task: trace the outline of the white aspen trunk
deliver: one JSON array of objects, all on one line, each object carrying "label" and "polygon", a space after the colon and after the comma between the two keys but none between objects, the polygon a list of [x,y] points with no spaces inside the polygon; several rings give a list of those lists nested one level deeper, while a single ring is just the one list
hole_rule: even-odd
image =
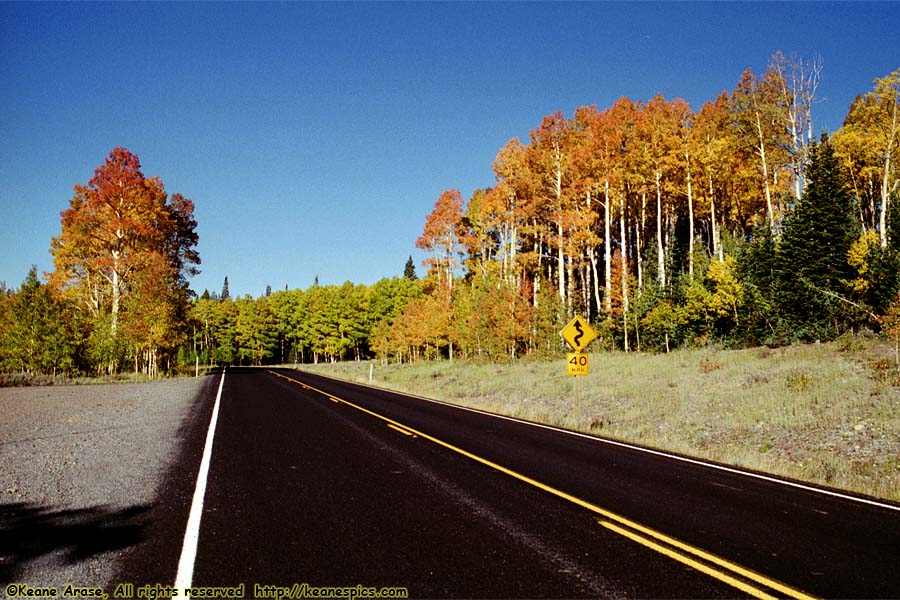
[{"label": "white aspen trunk", "polygon": [[508,274],[511,283],[514,276],[516,252],[517,248],[517,231],[514,212],[515,202],[515,198],[514,194],[509,194],[507,210],[508,220],[507,228],[509,248],[507,253],[509,257],[508,268]]},{"label": "white aspen trunk", "polygon": [[598,310],[601,310],[601,301],[599,281],[599,277],[597,255],[596,249],[592,248],[589,252],[589,257],[590,259],[594,284],[593,288],[594,292],[594,300]]},{"label": "white aspen trunk", "polygon": [[624,351],[629,353],[628,322],[629,303],[628,290],[627,246],[626,233],[626,207],[624,195],[620,204],[620,211],[621,263],[621,281],[622,291],[623,313]]},{"label": "white aspen trunk", "polygon": [[[591,247],[586,253],[591,263],[591,272],[593,279],[593,285],[592,287],[595,305],[599,314],[601,310],[601,299],[599,289],[600,285],[597,266],[597,250],[595,247]],[[590,187],[587,192],[587,206],[590,211],[592,201],[591,203],[592,196]],[[603,243],[607,243],[605,239]]]},{"label": "white aspen trunk", "polygon": [[690,157],[688,152],[684,152],[687,166],[687,195],[688,205],[689,227],[689,277],[693,279],[694,269],[694,216],[692,190],[692,182],[690,166]]},{"label": "white aspen trunk", "polygon": [[510,238],[509,261],[509,273],[510,281],[514,281],[515,273],[517,242],[518,242],[517,237],[518,234],[516,226],[512,225],[510,229],[510,233],[509,240]]},{"label": "white aspen trunk", "polygon": [[555,192],[556,200],[556,204],[559,214],[557,225],[558,241],[557,250],[558,248],[558,290],[561,301],[568,306],[566,295],[565,262],[562,195],[561,151],[557,147],[556,152]]},{"label": "white aspen trunk", "polygon": [[[582,298],[583,306],[585,307],[584,312],[586,315],[590,315],[590,292],[591,284],[589,268],[589,261],[583,259],[582,263],[580,276],[582,280]],[[585,249],[585,254],[587,255],[589,251]]]},{"label": "white aspen trunk", "polygon": [[767,206],[767,217],[769,221],[769,227],[774,232],[774,213],[769,182],[768,168],[764,142],[764,136],[761,123],[761,118],[758,110],[755,111],[757,129],[759,144],[758,152],[760,157],[764,181],[764,187]]},{"label": "white aspen trunk", "polygon": [[799,200],[801,195],[802,165],[802,158],[800,155],[802,144],[802,132],[798,131],[798,116],[796,113],[796,97],[795,103],[793,108],[789,112],[789,117],[791,136],[794,152],[792,158],[792,168],[794,172],[793,189],[795,200]]},{"label": "white aspen trunk", "polygon": [[435,245],[433,250],[434,256],[434,268],[436,269],[438,278],[438,284],[440,288],[440,286],[443,280],[444,272],[444,268],[442,264],[438,247]]},{"label": "white aspen trunk", "polygon": [[605,281],[604,310],[608,316],[611,312],[612,308],[611,301],[612,286],[611,275],[611,235],[609,181],[605,181],[604,196],[604,203],[605,237],[604,241]]},{"label": "white aspen trunk", "polygon": [[120,289],[119,266],[119,251],[113,251],[113,267],[111,283],[112,291],[112,300],[110,326],[112,336],[115,337],[117,332],[117,322],[120,305]]},{"label": "white aspen trunk", "polygon": [[[793,186],[794,196],[795,200],[799,200],[802,194],[803,182],[803,159],[802,155],[793,157],[794,179]],[[795,139],[795,147],[798,154],[802,152],[802,133],[798,134],[795,129],[794,119],[792,116],[792,135]]]},{"label": "white aspen trunk", "polygon": [[[119,226],[116,230],[116,242],[114,248],[111,253],[113,260],[113,270],[111,279],[112,293],[111,321],[110,326],[112,336],[115,337],[117,333],[118,314],[120,310],[121,296],[120,261],[122,254],[121,249],[123,241],[125,237],[125,233]],[[119,211],[116,211],[117,218],[121,218]],[[122,200],[120,199],[119,204],[121,209]]]},{"label": "white aspen trunk", "polygon": [[643,247],[641,235],[646,226],[646,192],[644,191],[641,196],[641,201],[640,224],[636,226],[637,261],[638,287],[639,295],[643,287]]},{"label": "white aspen trunk", "polygon": [[888,170],[891,166],[891,158],[889,154],[887,158],[884,162],[884,177],[881,186],[881,214],[879,224],[881,228],[881,247],[886,249],[888,240],[887,227],[887,215],[890,208],[891,196],[890,188],[888,186]]},{"label": "white aspen trunk", "polygon": [[558,243],[557,246],[557,267],[558,289],[559,297],[564,305],[566,302],[566,288],[565,265],[564,240],[563,236],[564,232],[561,220],[557,224]]},{"label": "white aspen trunk", "polygon": [[877,227],[876,221],[877,219],[877,214],[875,201],[875,197],[873,185],[871,181],[867,181],[868,195],[871,220],[871,228],[874,229]]},{"label": "white aspen trunk", "polygon": [[508,238],[509,229],[507,223],[504,222],[498,225],[498,236],[499,236],[497,252],[494,258],[500,262],[500,279],[505,280],[507,276],[507,266]]},{"label": "white aspen trunk", "polygon": [[888,145],[885,154],[885,160],[882,180],[881,191],[882,204],[879,225],[880,225],[880,241],[882,249],[887,246],[888,239],[887,230],[887,215],[889,211],[889,206],[891,190],[889,177],[891,168],[892,156],[894,144],[898,133],[898,104],[896,100],[893,104],[891,128],[889,135]]},{"label": "white aspen trunk", "polygon": [[[663,229],[664,233],[664,240],[663,245],[667,255],[672,243],[671,240],[674,235],[674,231],[675,223],[673,219],[673,207],[669,204],[665,204],[665,224]],[[674,219],[677,220],[677,214]]]},{"label": "white aspen trunk", "polygon": [[503,223],[502,232],[503,237],[501,241],[502,245],[500,249],[501,253],[501,259],[502,263],[501,268],[501,279],[506,280],[507,282],[511,281],[511,268],[510,257],[511,249],[513,244],[511,240],[512,228],[511,223]]},{"label": "white aspen trunk", "polygon": [[665,273],[665,253],[663,241],[662,214],[661,185],[661,174],[658,170],[655,174],[656,187],[657,207],[656,215],[657,227],[658,270],[658,277],[661,287],[666,288]]},{"label": "white aspen trunk", "polygon": [[541,280],[542,242],[540,237],[537,233],[537,219],[533,219],[533,224],[536,234],[534,246],[535,252],[537,256],[537,266],[533,289],[533,305],[536,309],[539,304],[539,295]]},{"label": "white aspen trunk", "polygon": [[549,260],[547,262],[546,273],[545,277],[547,281],[549,281],[552,285],[554,273],[553,272],[553,264],[552,266]]},{"label": "white aspen trunk", "polygon": [[886,248],[888,239],[887,232],[887,215],[889,211],[890,194],[889,181],[889,172],[891,160],[889,152],[885,160],[884,175],[883,175],[881,188],[882,206],[879,219],[880,237],[880,243],[882,248]]},{"label": "white aspen trunk", "polygon": [[453,283],[452,264],[452,258],[449,252],[448,253],[446,271],[448,283],[448,290],[452,292]]},{"label": "white aspen trunk", "polygon": [[715,203],[715,196],[713,182],[710,174],[708,181],[709,185],[709,191],[711,215],[712,254],[718,257],[719,261],[723,263],[723,257],[720,253],[718,235],[719,235],[716,218]]},{"label": "white aspen trunk", "polygon": [[781,73],[783,99],[788,103],[787,116],[791,142],[791,166],[794,176],[792,184],[792,190],[795,201],[801,198],[801,185],[803,165],[802,149],[803,145],[803,136],[802,127],[799,123],[801,107],[798,96],[800,94],[799,83],[796,79],[796,73],[791,73],[792,84],[789,88],[785,73]]},{"label": "white aspen trunk", "polygon": [[85,302],[92,316],[96,317],[99,313],[100,309],[100,284],[99,279],[95,281],[91,276],[89,269],[85,276],[90,293],[88,298]]}]

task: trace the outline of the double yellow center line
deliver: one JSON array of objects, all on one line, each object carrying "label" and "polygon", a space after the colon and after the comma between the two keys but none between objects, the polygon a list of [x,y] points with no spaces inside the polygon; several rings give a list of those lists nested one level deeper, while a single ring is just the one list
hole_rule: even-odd
[{"label": "double yellow center line", "polygon": [[409,437],[420,437],[565,500],[589,510],[599,516],[596,520],[603,527],[657,552],[693,568],[754,597],[769,600],[784,596],[800,600],[812,600],[816,598],[804,592],[676,539],[567,493],[432,436],[329,393],[274,371],[267,372],[324,396],[333,402],[346,405],[383,421],[390,427]]}]

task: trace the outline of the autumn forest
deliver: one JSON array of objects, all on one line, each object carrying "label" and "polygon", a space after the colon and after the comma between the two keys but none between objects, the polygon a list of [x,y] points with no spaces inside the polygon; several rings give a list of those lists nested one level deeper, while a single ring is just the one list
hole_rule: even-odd
[{"label": "autumn forest", "polygon": [[436,198],[415,246],[427,254],[421,278],[411,257],[401,274],[370,285],[321,286],[231,298],[226,278],[222,289],[195,295],[188,284],[200,265],[193,201],[166,190],[160,178],[144,176],[137,155],[116,147],[85,185],[78,185],[61,218],[61,233],[50,242],[54,271],[41,275],[35,268],[17,290],[0,286],[0,373],[107,374],[131,370],[152,377],[201,365],[286,363],[375,358],[393,363],[433,359],[513,360],[527,356],[556,356],[563,350],[558,331],[575,314],[586,316],[601,334],[593,349],[663,352],[686,346],[746,347],[832,339],[853,330],[900,336],[900,70],[875,80],[870,90],[860,90],[838,131],[819,132],[814,119],[822,61],[775,52],[763,74],[745,70],[734,87],[694,110],[684,99],[619,99],[609,107],[586,106],[545,116],[524,141],[514,137],[500,148],[493,163],[494,180],[465,199],[459,190],[449,188]]}]

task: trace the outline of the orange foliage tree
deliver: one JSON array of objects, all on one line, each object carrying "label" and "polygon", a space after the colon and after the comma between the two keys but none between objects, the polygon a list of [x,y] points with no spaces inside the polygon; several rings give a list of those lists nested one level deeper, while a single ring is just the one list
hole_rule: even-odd
[{"label": "orange foliage tree", "polygon": [[416,247],[431,252],[432,256],[423,262],[429,269],[429,274],[437,278],[438,286],[451,290],[453,285],[453,271],[458,265],[456,258],[457,249],[459,241],[457,236],[461,219],[463,215],[463,201],[460,191],[456,189],[448,189],[441,194],[436,202],[432,211],[427,217],[423,232],[416,242]]},{"label": "orange foliage tree", "polygon": [[[115,148],[86,185],[76,185],[69,208],[61,212],[61,233],[50,242],[55,269],[50,278],[51,284],[72,299],[88,313],[94,324],[92,338],[98,359],[109,372],[117,370],[124,353],[130,352],[138,366],[139,347],[146,349],[145,366],[148,373],[155,374],[157,349],[163,346],[174,348],[181,341],[176,332],[185,317],[188,295],[187,278],[195,273],[200,260],[195,248],[197,240],[192,202],[177,193],[169,198],[159,177],[144,177],[138,156],[123,148]],[[127,311],[127,335],[122,337],[120,324]],[[123,343],[131,342],[130,350],[123,350]]]}]

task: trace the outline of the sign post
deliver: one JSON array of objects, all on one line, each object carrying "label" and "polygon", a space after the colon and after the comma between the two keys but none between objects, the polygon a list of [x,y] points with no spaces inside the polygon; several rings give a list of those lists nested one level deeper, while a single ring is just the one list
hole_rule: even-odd
[{"label": "sign post", "polygon": [[576,423],[579,418],[578,387],[577,380],[579,376],[587,376],[589,372],[589,356],[581,352],[598,336],[595,331],[581,315],[576,315],[563,329],[560,334],[574,352],[567,353],[566,375],[573,377],[574,412]]}]

